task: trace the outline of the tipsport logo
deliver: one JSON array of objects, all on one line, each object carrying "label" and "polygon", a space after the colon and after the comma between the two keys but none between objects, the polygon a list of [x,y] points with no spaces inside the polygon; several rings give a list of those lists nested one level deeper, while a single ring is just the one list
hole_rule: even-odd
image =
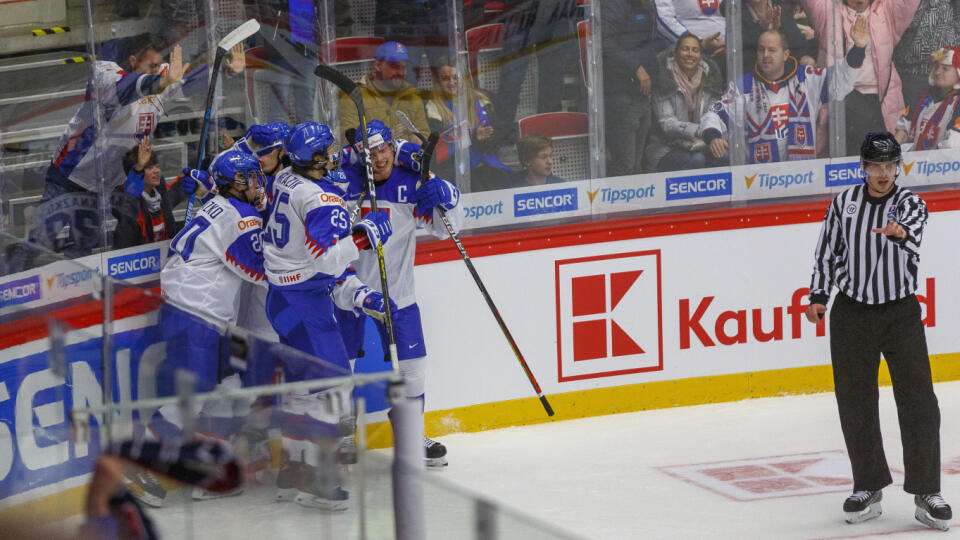
[{"label": "tipsport logo", "polygon": [[560,382],[659,370],[663,368],[662,343],[660,267],[660,250],[654,250],[556,261],[558,376]]},{"label": "tipsport logo", "polygon": [[805,173],[773,175],[764,173],[756,173],[750,176],[744,176],[744,178],[747,188],[751,189],[755,183],[759,189],[768,189],[766,190],[781,189],[786,190],[794,186],[814,184],[813,171],[809,171]]},{"label": "tipsport logo", "polygon": [[587,190],[586,193],[591,206],[594,202],[599,194],[601,202],[611,204],[628,204],[633,201],[638,201],[644,199],[651,199],[655,197],[655,185],[651,184],[645,187],[617,189],[607,188],[598,188],[592,191]]}]

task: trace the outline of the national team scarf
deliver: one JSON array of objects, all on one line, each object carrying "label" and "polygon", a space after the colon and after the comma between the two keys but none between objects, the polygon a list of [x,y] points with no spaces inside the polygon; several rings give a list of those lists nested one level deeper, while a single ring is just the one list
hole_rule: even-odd
[{"label": "national team scarf", "polygon": [[[750,106],[753,111],[747,111],[746,117],[748,130],[747,136],[750,163],[778,162],[784,159],[780,155],[780,140],[787,138],[787,160],[798,160],[811,159],[815,157],[814,129],[807,95],[796,69],[797,62],[791,57],[793,69],[789,74],[777,81],[767,81],[757,74],[750,74]],[[788,88],[789,99],[786,105],[771,106],[767,86],[771,92],[777,92],[783,84]]]},{"label": "national team scarf", "polygon": [[921,150],[933,149],[937,147],[940,134],[939,126],[947,109],[953,107],[955,114],[956,110],[957,90],[951,90],[944,98],[918,135],[918,127],[917,123],[921,113],[929,107],[935,104],[929,88],[928,88],[909,115],[910,129],[908,140],[915,140],[914,150]]}]

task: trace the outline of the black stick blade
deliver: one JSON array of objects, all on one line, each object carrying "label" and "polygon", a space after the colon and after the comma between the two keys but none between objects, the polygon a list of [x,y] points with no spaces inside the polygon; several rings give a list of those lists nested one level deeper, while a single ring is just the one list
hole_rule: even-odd
[{"label": "black stick blade", "polygon": [[324,65],[318,65],[315,69],[315,75],[331,82],[343,91],[346,95],[351,95],[357,86],[356,83],[351,80],[342,73],[334,68]]},{"label": "black stick blade", "polygon": [[434,132],[429,135],[426,143],[422,147],[421,167],[420,174],[421,175],[420,182],[423,183],[429,178],[429,169],[435,149],[439,139],[439,133]]}]

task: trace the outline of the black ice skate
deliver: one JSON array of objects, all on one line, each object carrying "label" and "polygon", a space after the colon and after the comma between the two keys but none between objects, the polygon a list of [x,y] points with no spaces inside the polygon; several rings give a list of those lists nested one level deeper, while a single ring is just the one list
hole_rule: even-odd
[{"label": "black ice skate", "polygon": [[933,494],[915,495],[915,503],[917,507],[915,514],[915,518],[920,522],[930,527],[943,531],[947,531],[949,527],[948,521],[952,519],[952,512],[951,508],[943,499],[939,492]]},{"label": "black ice skate", "polygon": [[137,500],[152,507],[159,508],[162,506],[166,496],[166,491],[151,472],[134,470],[127,470],[127,486],[131,494]]},{"label": "black ice skate", "polygon": [[882,499],[882,490],[876,491],[856,491],[845,500],[843,507],[844,511],[847,515],[846,522],[852,524],[859,523],[881,516],[882,510],[880,503]]},{"label": "black ice skate", "polygon": [[448,462],[446,458],[447,450],[443,444],[428,438],[424,437],[425,456],[426,460],[426,466],[430,468],[435,468],[447,466]]}]

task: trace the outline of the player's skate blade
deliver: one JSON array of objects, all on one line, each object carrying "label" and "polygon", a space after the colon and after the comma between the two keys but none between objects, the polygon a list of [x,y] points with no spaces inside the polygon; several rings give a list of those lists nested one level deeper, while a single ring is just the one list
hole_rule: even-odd
[{"label": "player's skate blade", "polygon": [[949,520],[952,519],[952,509],[942,498],[938,492],[937,494],[919,495],[915,495],[915,503],[917,507],[915,513],[915,518],[921,523],[929,527],[942,531],[947,531],[949,528]]},{"label": "player's skate blade", "polygon": [[424,436],[424,442],[426,467],[431,468],[438,468],[447,466],[448,462],[446,458],[447,450],[443,444],[428,438]]},{"label": "player's skate blade", "polygon": [[298,505],[309,508],[316,508],[331,511],[342,511],[348,509],[349,493],[339,487],[337,487],[327,493],[298,491],[293,500]]},{"label": "player's skate blade", "polygon": [[856,491],[844,501],[844,511],[846,515],[845,521],[850,524],[855,524],[879,517],[882,513],[882,508],[880,502],[882,499],[882,491]]},{"label": "player's skate blade", "polygon": [[212,492],[195,486],[192,491],[192,499],[197,501],[204,500],[209,500],[229,497],[241,495],[243,492],[243,488],[241,487],[231,491],[225,492]]}]

